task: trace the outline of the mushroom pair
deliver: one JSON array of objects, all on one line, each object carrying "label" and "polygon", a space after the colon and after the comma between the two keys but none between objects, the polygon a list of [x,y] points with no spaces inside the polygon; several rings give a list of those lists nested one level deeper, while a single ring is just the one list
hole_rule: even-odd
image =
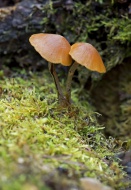
[{"label": "mushroom pair", "polygon": [[[58,94],[58,100],[60,104],[66,106],[71,104],[71,83],[73,75],[79,64],[84,66],[90,70],[95,71],[102,73],[105,73],[106,71],[105,67],[101,58],[98,52],[91,44],[87,43],[76,43],[71,46],[70,45],[68,41],[62,36],[57,34],[48,34],[40,33],[38,34],[33,34],[29,39],[29,40],[31,44],[40,55],[49,62],[49,69],[52,76],[53,76],[56,87]],[[54,66],[54,64],[58,64],[60,63],[65,66],[70,66],[70,68],[68,74],[66,86],[66,95],[63,94]],[[75,61],[72,65],[72,58]]]}]

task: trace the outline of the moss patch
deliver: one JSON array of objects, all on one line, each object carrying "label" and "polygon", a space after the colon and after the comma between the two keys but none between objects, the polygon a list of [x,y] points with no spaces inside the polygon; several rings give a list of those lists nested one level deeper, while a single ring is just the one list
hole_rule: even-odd
[{"label": "moss patch", "polygon": [[117,150],[114,138],[106,139],[102,133],[103,127],[98,124],[96,118],[98,114],[94,113],[91,106],[87,102],[88,100],[80,102],[77,93],[77,88],[72,92],[74,104],[68,109],[60,108],[57,102],[55,90],[51,79],[46,72],[37,75],[31,73],[28,77],[24,71],[23,71],[22,75],[24,78],[18,76],[13,78],[6,78],[3,76],[0,82],[1,87],[0,102],[0,128],[1,132],[0,143],[0,156],[1,180],[0,185],[2,189],[32,189],[48,189],[47,187],[59,189],[70,189],[71,186],[81,189],[79,182],[79,178],[85,176],[94,177],[116,189],[126,186],[122,181],[125,175],[113,155],[121,150],[120,146]]},{"label": "moss patch", "polygon": [[[97,114],[93,112],[91,107],[86,101],[83,107],[74,89],[73,96],[74,105],[68,109],[60,108],[57,102],[54,86],[51,82],[52,80],[45,71],[43,74],[36,75],[31,73],[31,76],[24,79],[20,77],[10,78],[6,78],[3,76],[1,80],[0,109],[0,126],[1,132],[0,145],[0,164],[1,172],[0,177],[1,181],[0,185],[2,189],[27,189],[32,189],[33,187],[37,189],[47,189],[47,186],[53,188],[55,186],[68,189],[68,186],[73,184],[79,189],[81,189],[79,185],[79,178],[83,176],[88,176],[97,178],[103,182],[117,189],[124,185],[121,181],[124,177],[124,173],[119,165],[113,158],[114,152],[120,151],[122,148],[115,149],[115,143],[114,138],[106,139],[102,133],[103,127],[98,124],[96,118]],[[62,178],[61,174],[65,173]],[[24,71],[22,76],[25,76]]]},{"label": "moss patch", "polygon": [[[88,2],[75,0],[69,7],[65,4],[61,7],[54,8],[50,5],[42,9],[45,14],[45,18],[41,22],[44,26],[42,27],[46,28],[46,32],[51,33],[56,33],[61,34],[68,39],[68,41],[72,44],[76,42],[86,42],[90,43],[95,46],[101,55],[108,71],[109,70],[118,64],[121,64],[123,60],[131,55],[131,34],[130,30],[131,26],[131,21],[129,11],[129,2],[125,3],[121,3],[116,1],[109,0],[111,1],[86,1]],[[53,5],[53,0],[52,3]]]}]

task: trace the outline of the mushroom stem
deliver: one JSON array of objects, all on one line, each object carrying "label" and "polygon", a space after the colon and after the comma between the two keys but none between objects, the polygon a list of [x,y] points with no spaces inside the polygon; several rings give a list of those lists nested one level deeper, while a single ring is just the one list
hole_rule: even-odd
[{"label": "mushroom stem", "polygon": [[74,73],[78,66],[78,63],[76,62],[74,62],[71,66],[68,72],[68,75],[66,85],[66,96],[67,102],[69,102],[70,105],[71,103],[71,86],[72,80]]},{"label": "mushroom stem", "polygon": [[54,64],[53,64],[49,62],[48,65],[49,70],[54,80],[58,95],[58,100],[61,105],[64,100],[65,102],[65,99],[61,88],[57,74],[55,70]]}]

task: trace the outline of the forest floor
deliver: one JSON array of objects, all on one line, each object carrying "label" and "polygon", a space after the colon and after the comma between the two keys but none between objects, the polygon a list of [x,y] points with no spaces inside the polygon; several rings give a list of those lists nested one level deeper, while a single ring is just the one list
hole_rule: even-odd
[{"label": "forest floor", "polygon": [[[3,71],[0,72],[0,130],[1,128],[0,147],[0,166],[1,170],[0,179],[0,188],[3,190],[36,190],[40,189],[51,190],[70,190],[74,189],[83,190],[88,190],[88,188],[96,190],[102,189],[109,190],[113,189],[120,190],[130,189],[129,181],[129,177],[119,161],[119,156],[115,156],[124,150],[120,143],[113,137],[105,137],[103,130],[106,126],[100,125],[96,119],[101,115],[95,112],[94,108],[90,104],[87,92],[84,91],[80,93],[80,89],[78,84],[73,83],[72,98],[73,104],[67,108],[60,107],[57,100],[56,91],[51,77],[46,70],[41,73],[26,72],[23,70],[13,72],[10,77],[5,76]],[[64,86],[64,81],[62,81],[62,85]]]}]

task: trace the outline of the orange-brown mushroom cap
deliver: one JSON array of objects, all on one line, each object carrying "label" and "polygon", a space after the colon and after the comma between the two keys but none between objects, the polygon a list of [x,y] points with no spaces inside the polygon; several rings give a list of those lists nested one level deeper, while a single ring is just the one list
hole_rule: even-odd
[{"label": "orange-brown mushroom cap", "polygon": [[100,56],[98,52],[91,44],[87,43],[76,43],[71,46],[71,49],[69,53],[74,60],[78,63],[93,71],[96,71],[101,73],[105,73],[106,71],[106,69]]},{"label": "orange-brown mushroom cap", "polygon": [[34,46],[35,49],[43,58],[52,63],[58,64],[59,63],[66,66],[70,66],[72,62],[72,59],[69,53],[71,47],[69,43],[63,36],[56,34],[48,34],[40,33],[38,34],[33,34],[29,39],[30,42],[32,46]]}]

